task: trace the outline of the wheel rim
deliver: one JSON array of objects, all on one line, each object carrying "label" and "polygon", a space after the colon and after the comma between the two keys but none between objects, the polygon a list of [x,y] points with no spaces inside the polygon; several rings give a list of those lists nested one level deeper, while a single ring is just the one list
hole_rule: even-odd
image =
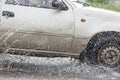
[{"label": "wheel rim", "polygon": [[106,45],[102,47],[98,55],[98,59],[100,63],[100,64],[104,65],[108,67],[115,68],[120,66],[120,46],[116,45]]}]

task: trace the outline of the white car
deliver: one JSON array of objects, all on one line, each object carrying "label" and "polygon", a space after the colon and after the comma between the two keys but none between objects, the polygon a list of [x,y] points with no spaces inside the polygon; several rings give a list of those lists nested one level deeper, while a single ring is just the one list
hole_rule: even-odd
[{"label": "white car", "polygon": [[101,65],[113,68],[120,67],[120,13],[106,10],[90,7],[89,8],[87,3],[81,2],[78,0],[2,0],[0,9],[1,7],[0,35],[0,52],[3,53],[19,54],[26,55],[38,56],[59,57],[70,57],[79,58],[81,61],[83,58],[87,58],[85,60],[93,64]]}]

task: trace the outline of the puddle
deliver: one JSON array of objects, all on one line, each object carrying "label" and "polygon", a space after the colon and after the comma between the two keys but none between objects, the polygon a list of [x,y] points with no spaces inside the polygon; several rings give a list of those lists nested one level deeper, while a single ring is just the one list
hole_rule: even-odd
[{"label": "puddle", "polygon": [[[90,66],[86,64],[83,64],[79,63],[79,61],[72,58],[52,58],[40,57],[36,57],[20,56],[15,56],[7,54],[8,55],[2,55],[1,58],[1,69],[4,69],[17,71],[32,72],[36,74],[37,72],[37,74],[48,75],[47,78],[49,79],[47,80],[51,79],[48,77],[54,77],[52,76],[56,77],[55,80],[61,80],[62,78],[69,79],[64,77],[68,76],[70,80],[80,79],[83,80],[83,79],[86,80],[120,80],[120,72],[119,74],[120,69],[119,68],[118,72],[113,71],[107,68],[102,67],[98,66],[99,67],[94,66]],[[45,75],[44,77],[46,77]],[[7,65],[8,64],[10,65]],[[42,78],[43,80],[43,77]],[[74,78],[76,79],[73,79]]]}]

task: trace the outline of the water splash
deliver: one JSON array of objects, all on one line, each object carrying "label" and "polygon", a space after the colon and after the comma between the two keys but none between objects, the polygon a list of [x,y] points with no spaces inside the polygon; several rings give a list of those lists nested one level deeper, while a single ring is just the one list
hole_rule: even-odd
[{"label": "water splash", "polygon": [[94,66],[90,66],[86,64],[80,64],[79,61],[72,58],[44,58],[46,57],[42,58],[35,57],[21,56],[15,56],[7,54],[7,55],[4,56],[7,57],[3,59],[6,59],[1,61],[3,61],[7,60],[6,62],[10,61],[9,67],[7,67],[7,69],[12,70],[19,71],[32,72],[42,74],[48,74],[50,76],[56,75],[60,77],[61,76],[62,78],[66,76],[68,77],[68,76],[72,78],[73,77],[79,78],[78,77],[85,80],[119,80],[120,78],[120,74],[111,70],[107,68],[98,66],[99,67]]}]

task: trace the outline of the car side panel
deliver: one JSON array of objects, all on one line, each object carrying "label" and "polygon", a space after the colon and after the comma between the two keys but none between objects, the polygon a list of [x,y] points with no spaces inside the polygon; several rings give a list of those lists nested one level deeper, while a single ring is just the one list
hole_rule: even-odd
[{"label": "car side panel", "polygon": [[[11,11],[15,13],[15,17],[14,18],[10,18],[2,17],[2,27],[0,27],[1,32],[3,32],[1,36],[4,36],[1,42],[5,42],[2,45],[6,48],[16,48],[23,49],[40,50],[47,51],[64,52],[70,52],[73,39],[74,31],[74,18],[72,9],[70,9],[67,11],[61,11],[48,9],[29,7],[27,7],[15,5],[6,5],[5,3],[3,7],[2,5],[2,11]],[[1,45],[0,47],[2,47]]]}]

